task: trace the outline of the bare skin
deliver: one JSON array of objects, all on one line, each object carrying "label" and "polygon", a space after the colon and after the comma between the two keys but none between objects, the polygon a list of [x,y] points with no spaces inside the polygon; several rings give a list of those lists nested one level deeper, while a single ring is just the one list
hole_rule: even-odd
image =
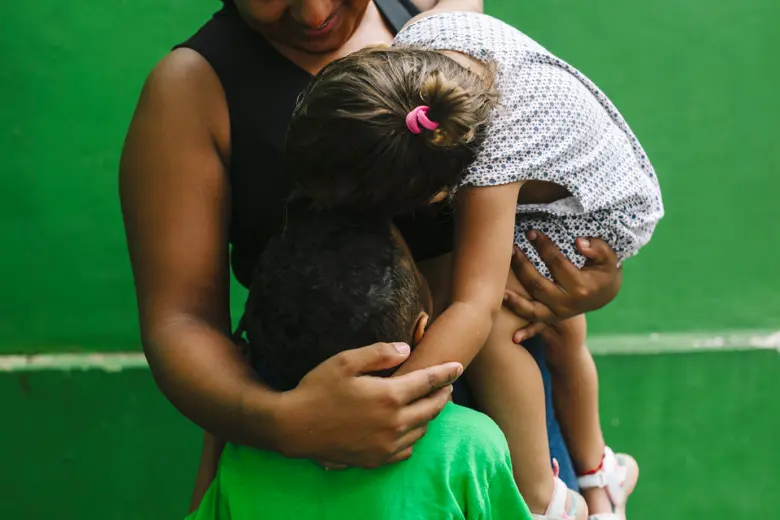
[{"label": "bare skin", "polygon": [[[576,469],[580,474],[595,470],[599,467],[605,446],[599,418],[598,387],[598,377],[594,361],[585,343],[587,326],[584,314],[580,315],[544,329],[541,334],[547,346],[547,359],[555,391],[553,395],[556,414],[565,440]],[[605,489],[599,488],[581,490],[591,514],[611,512],[611,504]]]},{"label": "bare skin", "polygon": [[539,273],[533,265],[518,248],[513,249],[512,268],[530,298],[524,296],[509,288],[505,292],[504,304],[516,314],[537,325],[531,331],[519,332],[515,335],[515,341],[519,342],[540,332],[545,324],[555,324],[562,320],[602,308],[616,296],[622,283],[622,268],[618,267],[617,255],[602,239],[581,238],[576,241],[577,250],[588,260],[583,268],[579,269],[566,258],[549,238],[536,230],[529,233],[530,241],[548,267],[555,281],[551,282]]},{"label": "bare skin", "polygon": [[[471,364],[466,375],[473,393],[485,413],[498,424],[507,438],[513,463],[513,472],[518,488],[532,512],[541,514],[546,510],[553,492],[553,473],[549,460],[549,447],[547,434],[544,387],[538,365],[528,351],[513,344],[510,339],[513,332],[525,326],[528,322],[503,308],[494,322],[490,335],[484,346]],[[516,290],[523,290],[514,276],[510,275],[510,285]]]},{"label": "bare skin", "polygon": [[[514,251],[513,267],[533,297],[508,289],[506,304],[516,312],[532,320],[540,320],[517,332],[514,339],[518,343],[539,331],[547,346],[546,355],[552,378],[556,413],[576,470],[580,475],[599,468],[604,450],[604,440],[600,425],[598,399],[598,377],[594,361],[586,345],[586,321],[584,315],[577,313],[583,303],[593,306],[603,305],[603,295],[589,289],[599,282],[605,282],[603,293],[610,294],[610,289],[616,293],[620,283],[620,273],[614,253],[599,242],[578,240],[578,248],[589,260],[584,269],[579,269],[562,256],[550,241],[540,233],[533,233],[534,244],[551,269],[557,283],[541,278],[531,264],[519,250]],[[591,514],[611,512],[612,507],[605,489],[594,488],[582,491]]]}]

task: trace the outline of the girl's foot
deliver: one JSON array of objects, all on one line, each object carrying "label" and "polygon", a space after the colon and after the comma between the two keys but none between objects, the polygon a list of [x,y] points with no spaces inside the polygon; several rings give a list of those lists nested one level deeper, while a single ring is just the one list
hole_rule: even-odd
[{"label": "girl's foot", "polygon": [[[609,447],[605,447],[604,454],[601,465],[596,471],[579,477],[578,482],[581,489],[586,496],[590,494],[588,504],[594,512],[588,520],[626,520],[626,504],[628,497],[633,491],[637,483],[639,470],[634,458],[626,454],[614,454]],[[603,496],[596,490],[603,490],[609,503],[609,512],[604,512]],[[592,494],[587,490],[593,490]]]},{"label": "girl's foot", "polygon": [[557,461],[553,460],[555,483],[552,498],[546,512],[542,515],[532,513],[531,517],[535,520],[586,520],[588,516],[587,506],[582,496],[575,492],[567,488],[566,484],[558,477],[559,469]]}]

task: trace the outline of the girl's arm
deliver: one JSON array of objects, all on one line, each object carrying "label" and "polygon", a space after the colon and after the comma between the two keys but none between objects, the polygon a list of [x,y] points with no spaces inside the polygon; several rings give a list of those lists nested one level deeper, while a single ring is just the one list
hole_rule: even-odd
[{"label": "girl's arm", "polygon": [[398,371],[398,375],[447,361],[456,361],[467,366],[477,354],[487,339],[494,320],[501,307],[509,270],[515,231],[515,210],[521,182],[498,186],[462,188],[456,196],[456,235],[453,268],[452,300],[450,305],[432,325],[410,358]]}]

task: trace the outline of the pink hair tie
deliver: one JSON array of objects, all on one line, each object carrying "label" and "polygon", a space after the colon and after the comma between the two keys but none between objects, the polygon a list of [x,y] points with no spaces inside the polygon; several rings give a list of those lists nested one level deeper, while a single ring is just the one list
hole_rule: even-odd
[{"label": "pink hair tie", "polygon": [[408,113],[406,117],[406,124],[409,130],[414,134],[420,134],[422,131],[419,125],[428,130],[434,130],[439,127],[439,123],[430,120],[427,116],[429,110],[429,106],[421,105],[423,106],[418,106]]}]

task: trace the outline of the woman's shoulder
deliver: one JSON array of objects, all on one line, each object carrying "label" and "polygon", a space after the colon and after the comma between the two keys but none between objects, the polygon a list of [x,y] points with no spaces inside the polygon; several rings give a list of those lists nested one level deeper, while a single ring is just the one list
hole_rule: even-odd
[{"label": "woman's shoulder", "polygon": [[187,48],[178,48],[171,51],[158,62],[150,72],[144,85],[144,94],[150,90],[159,95],[191,94],[204,96],[219,86],[219,81],[213,69],[205,58],[194,50]]},{"label": "woman's shoulder", "polygon": [[199,121],[214,126],[211,130],[216,132],[218,124],[227,114],[227,108],[221,83],[213,69],[205,58],[195,51],[187,48],[178,48],[168,53],[150,72],[144,84],[138,106],[149,105],[166,109],[163,111],[155,110],[156,117],[176,117],[181,111],[199,114]]}]

